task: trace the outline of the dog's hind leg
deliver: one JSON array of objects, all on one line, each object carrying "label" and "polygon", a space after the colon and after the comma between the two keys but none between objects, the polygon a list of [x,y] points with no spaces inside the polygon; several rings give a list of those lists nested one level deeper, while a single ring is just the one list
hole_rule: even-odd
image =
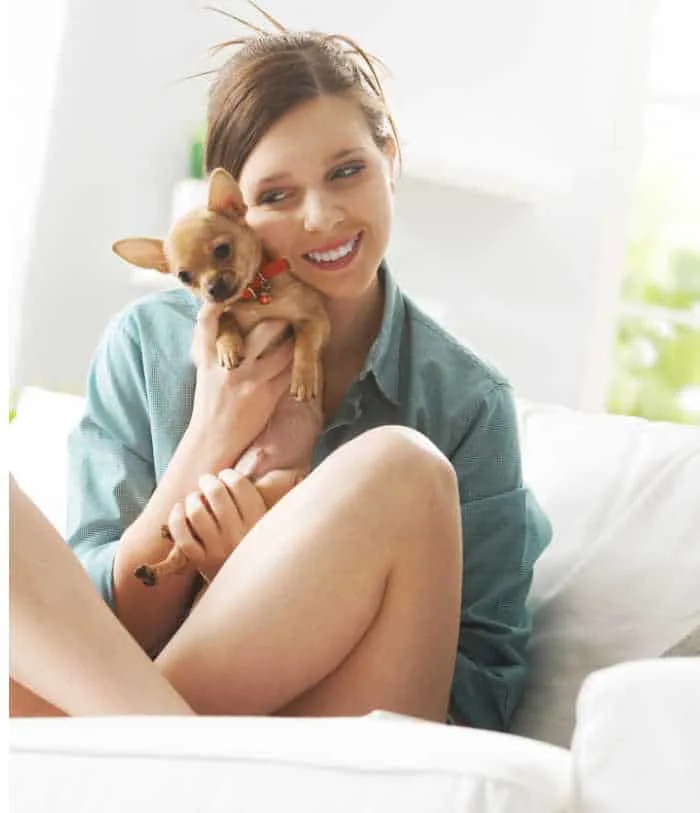
[{"label": "dog's hind leg", "polygon": [[[157,563],[149,565],[147,564],[142,565],[134,571],[134,575],[141,580],[144,585],[149,586],[154,586],[158,583],[160,579],[169,575],[182,573],[188,567],[188,559],[178,546],[174,545],[167,557],[163,560]],[[161,527],[161,534],[162,538],[172,541],[174,541],[166,524]]]}]

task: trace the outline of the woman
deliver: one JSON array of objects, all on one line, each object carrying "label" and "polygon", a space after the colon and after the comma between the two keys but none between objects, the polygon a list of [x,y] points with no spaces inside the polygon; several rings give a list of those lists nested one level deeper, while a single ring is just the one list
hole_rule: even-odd
[{"label": "woman", "polygon": [[[321,292],[331,323],[331,339],[323,356],[325,425],[311,475],[267,514],[254,486],[229,468],[264,425],[288,383],[289,347],[228,373],[215,363],[216,308],[199,305],[184,289],[157,294],[131,306],[111,323],[90,367],[85,415],[72,439],[71,546],[124,626],[153,658],[160,672],[196,712],[235,714],[361,714],[375,708],[505,730],[523,688],[529,620],[525,605],[533,564],[549,538],[549,524],[522,482],[513,397],[507,381],[443,331],[402,294],[383,260],[390,236],[398,145],[381,90],[365,55],[346,38],[284,33],[253,37],[221,69],[212,88],[208,113],[207,171],[222,165],[239,181],[248,207],[247,219],[275,255],[290,257],[295,274]],[[132,576],[135,568],[168,552],[157,531],[164,521],[194,562],[190,575],[147,589]],[[189,615],[198,570],[213,579],[208,590]]]}]

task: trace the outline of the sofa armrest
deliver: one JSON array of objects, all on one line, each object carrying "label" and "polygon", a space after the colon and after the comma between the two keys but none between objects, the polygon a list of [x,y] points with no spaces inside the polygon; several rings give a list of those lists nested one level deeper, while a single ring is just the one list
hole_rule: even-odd
[{"label": "sofa armrest", "polygon": [[353,813],[359,810],[458,813],[560,813],[570,811],[570,757],[566,750],[509,735],[429,723],[379,712],[362,718],[148,718],[16,719],[10,721],[10,807],[16,813],[97,810],[107,813],[128,810],[167,810],[171,813],[220,813],[240,808],[252,813],[284,810]]},{"label": "sofa armrest", "polygon": [[596,672],[587,679],[578,698],[576,727],[572,747],[575,807],[576,813],[619,813],[627,810],[642,813],[697,811],[700,798],[700,658],[688,657],[629,662]]}]

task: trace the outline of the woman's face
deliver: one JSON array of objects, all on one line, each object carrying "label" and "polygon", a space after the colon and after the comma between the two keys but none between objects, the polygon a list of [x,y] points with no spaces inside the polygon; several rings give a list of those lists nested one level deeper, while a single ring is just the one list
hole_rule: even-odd
[{"label": "woman's face", "polygon": [[301,105],[283,116],[259,141],[244,165],[239,180],[248,209],[247,222],[257,231],[272,254],[288,258],[297,277],[332,299],[358,298],[376,284],[378,267],[387,249],[393,210],[393,169],[394,143],[388,140],[386,149],[379,148],[374,141],[361,109],[355,102],[341,97],[327,95]]}]

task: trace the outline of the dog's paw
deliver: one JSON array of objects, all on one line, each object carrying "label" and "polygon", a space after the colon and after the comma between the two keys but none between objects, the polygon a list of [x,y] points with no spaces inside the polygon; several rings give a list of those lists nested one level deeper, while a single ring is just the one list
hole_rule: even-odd
[{"label": "dog's paw", "polygon": [[237,368],[243,359],[243,344],[242,340],[228,336],[226,337],[220,337],[217,341],[217,356],[219,364],[226,369],[231,370]]},{"label": "dog's paw", "polygon": [[318,397],[320,393],[320,377],[317,365],[311,365],[305,366],[295,365],[292,371],[290,392],[298,401],[307,401],[312,400]]},{"label": "dog's paw", "polygon": [[158,573],[151,567],[147,565],[143,565],[134,570],[134,576],[138,578],[144,585],[150,587],[155,586],[158,582]]}]

